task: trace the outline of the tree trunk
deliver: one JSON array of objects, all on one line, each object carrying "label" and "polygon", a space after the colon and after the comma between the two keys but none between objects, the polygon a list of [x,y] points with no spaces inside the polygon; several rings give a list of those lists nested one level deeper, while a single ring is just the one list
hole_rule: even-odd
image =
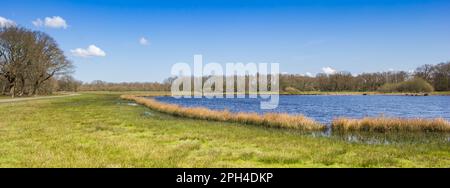
[{"label": "tree trunk", "polygon": [[2,88],[2,95],[5,95],[7,91],[6,91],[8,87],[9,86],[5,83]]},{"label": "tree trunk", "polygon": [[39,85],[39,81],[36,81],[33,87],[32,95],[35,96],[37,96],[37,92]]},{"label": "tree trunk", "polygon": [[13,84],[14,85],[10,85],[10,90],[11,98],[14,98],[15,96],[15,85]]},{"label": "tree trunk", "polygon": [[25,86],[25,79],[23,78],[20,79],[21,83],[21,86],[19,91],[18,96],[22,96],[24,94]]}]

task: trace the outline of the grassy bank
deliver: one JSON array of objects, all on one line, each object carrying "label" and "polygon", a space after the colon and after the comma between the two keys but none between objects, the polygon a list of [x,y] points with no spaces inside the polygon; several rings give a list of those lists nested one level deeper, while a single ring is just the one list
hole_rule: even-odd
[{"label": "grassy bank", "polygon": [[237,123],[214,122],[177,117],[156,112],[143,106],[136,106],[119,98],[119,94],[96,93],[70,97],[0,104],[0,167],[7,167],[450,167],[450,144],[432,142],[426,143],[377,144],[351,143],[335,139],[300,135],[295,132],[282,129],[271,129]]},{"label": "grassy bank", "polygon": [[263,115],[259,115],[256,113],[232,113],[226,110],[222,111],[212,110],[205,108],[195,107],[197,108],[189,108],[183,107],[173,104],[162,103],[150,98],[145,98],[134,95],[122,95],[121,99],[131,100],[135,102],[146,106],[154,110],[161,112],[183,117],[205,120],[219,121],[224,122],[233,122],[279,128],[286,128],[311,131],[316,130],[324,130],[325,126],[313,120],[302,115],[293,115],[273,113],[267,113]]}]

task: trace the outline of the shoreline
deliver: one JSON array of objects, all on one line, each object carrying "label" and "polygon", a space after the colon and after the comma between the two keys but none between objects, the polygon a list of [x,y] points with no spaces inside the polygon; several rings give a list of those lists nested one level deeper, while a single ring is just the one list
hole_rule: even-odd
[{"label": "shoreline", "polygon": [[[130,100],[154,110],[165,113],[181,117],[185,117],[195,119],[216,121],[223,122],[233,122],[246,124],[259,125],[267,127],[282,128],[286,128],[309,131],[318,131],[326,129],[325,125],[303,115],[293,115],[278,113],[269,113],[262,115],[255,113],[246,113],[242,112],[236,113],[230,112],[226,110],[221,111],[208,109],[203,107],[194,107],[196,108],[183,107],[178,105],[160,102],[153,98],[143,98],[146,96],[127,95],[123,95],[119,97],[126,100]],[[154,95],[149,97],[155,97]]]},{"label": "shoreline", "polygon": [[417,93],[397,92],[393,93],[373,92],[291,92],[293,93],[285,92],[280,92],[280,95],[321,95],[338,96],[342,96],[367,95],[371,95],[390,96],[450,96],[450,92],[441,92],[421,93]]},{"label": "shoreline", "polygon": [[356,131],[369,132],[450,132],[450,121],[440,118],[432,118],[428,119],[422,118],[407,118],[385,117],[366,117],[359,119],[341,117],[333,119],[330,124],[323,124],[303,115],[295,115],[284,113],[269,113],[261,115],[254,113],[241,112],[233,113],[226,110],[221,111],[213,110],[203,107],[198,107],[190,108],[168,103],[161,102],[153,98],[145,98],[148,97],[169,96],[161,94],[125,94],[120,96],[121,99],[130,100],[154,110],[172,115],[196,119],[227,122],[235,122],[247,124],[260,125],[268,127],[286,128],[310,131],[324,130],[329,128],[333,131],[348,132]]},{"label": "shoreline", "polygon": [[[286,92],[282,91],[278,93],[267,92],[261,93],[243,93],[235,92],[232,94],[237,95],[262,94],[271,95],[269,94],[290,95],[322,95],[337,96],[370,95],[393,96],[424,96],[422,95],[431,96],[450,96],[450,91],[438,91],[426,93],[400,92],[391,92],[387,93],[381,92],[370,92],[348,91],[331,92],[325,91],[312,91],[290,92]],[[77,93],[116,93],[121,94],[125,93],[137,95],[141,94],[145,96],[147,95],[156,96],[170,96],[172,95],[170,91],[80,91]],[[228,93],[223,93],[224,96]],[[179,94],[182,95],[183,93]]]}]

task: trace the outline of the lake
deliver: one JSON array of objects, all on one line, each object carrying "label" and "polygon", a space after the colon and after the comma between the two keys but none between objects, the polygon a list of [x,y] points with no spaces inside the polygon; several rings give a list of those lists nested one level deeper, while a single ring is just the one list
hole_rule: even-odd
[{"label": "lake", "polygon": [[302,114],[323,123],[330,123],[332,119],[338,117],[361,118],[369,116],[378,116],[383,115],[387,117],[418,118],[437,118],[441,117],[450,121],[450,96],[400,96],[378,95],[369,95],[365,96],[361,95],[347,96],[323,95],[280,95],[279,104],[277,108],[272,110],[261,110],[259,107],[261,99],[244,98],[224,99],[216,98],[212,99],[202,98],[197,99],[191,98],[186,98],[176,99],[172,97],[157,97],[156,99],[162,102],[176,104],[187,107],[204,107],[215,110],[222,110],[227,109],[232,112],[252,112],[261,113],[273,112],[295,114]]}]

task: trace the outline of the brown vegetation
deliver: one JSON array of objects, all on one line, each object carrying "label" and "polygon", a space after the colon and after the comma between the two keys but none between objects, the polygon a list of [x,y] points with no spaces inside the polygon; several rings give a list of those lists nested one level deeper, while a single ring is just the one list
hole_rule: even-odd
[{"label": "brown vegetation", "polygon": [[226,110],[222,111],[211,110],[206,108],[197,107],[193,108],[189,108],[178,106],[180,105],[162,103],[150,98],[146,98],[133,95],[122,95],[121,99],[132,100],[139,104],[144,105],[154,110],[170,114],[177,116],[197,119],[230,122],[237,122],[246,124],[261,125],[278,128],[287,128],[310,131],[313,130],[321,130],[325,129],[325,126],[313,120],[302,115],[294,115],[271,113],[261,115],[254,113],[233,113]]},{"label": "brown vegetation", "polygon": [[384,132],[406,131],[413,132],[450,132],[450,122],[445,120],[441,118],[431,119],[410,118],[412,119],[401,118],[373,117],[365,117],[367,118],[359,119],[337,118],[332,121],[332,126],[333,130],[340,131],[361,131]]}]

